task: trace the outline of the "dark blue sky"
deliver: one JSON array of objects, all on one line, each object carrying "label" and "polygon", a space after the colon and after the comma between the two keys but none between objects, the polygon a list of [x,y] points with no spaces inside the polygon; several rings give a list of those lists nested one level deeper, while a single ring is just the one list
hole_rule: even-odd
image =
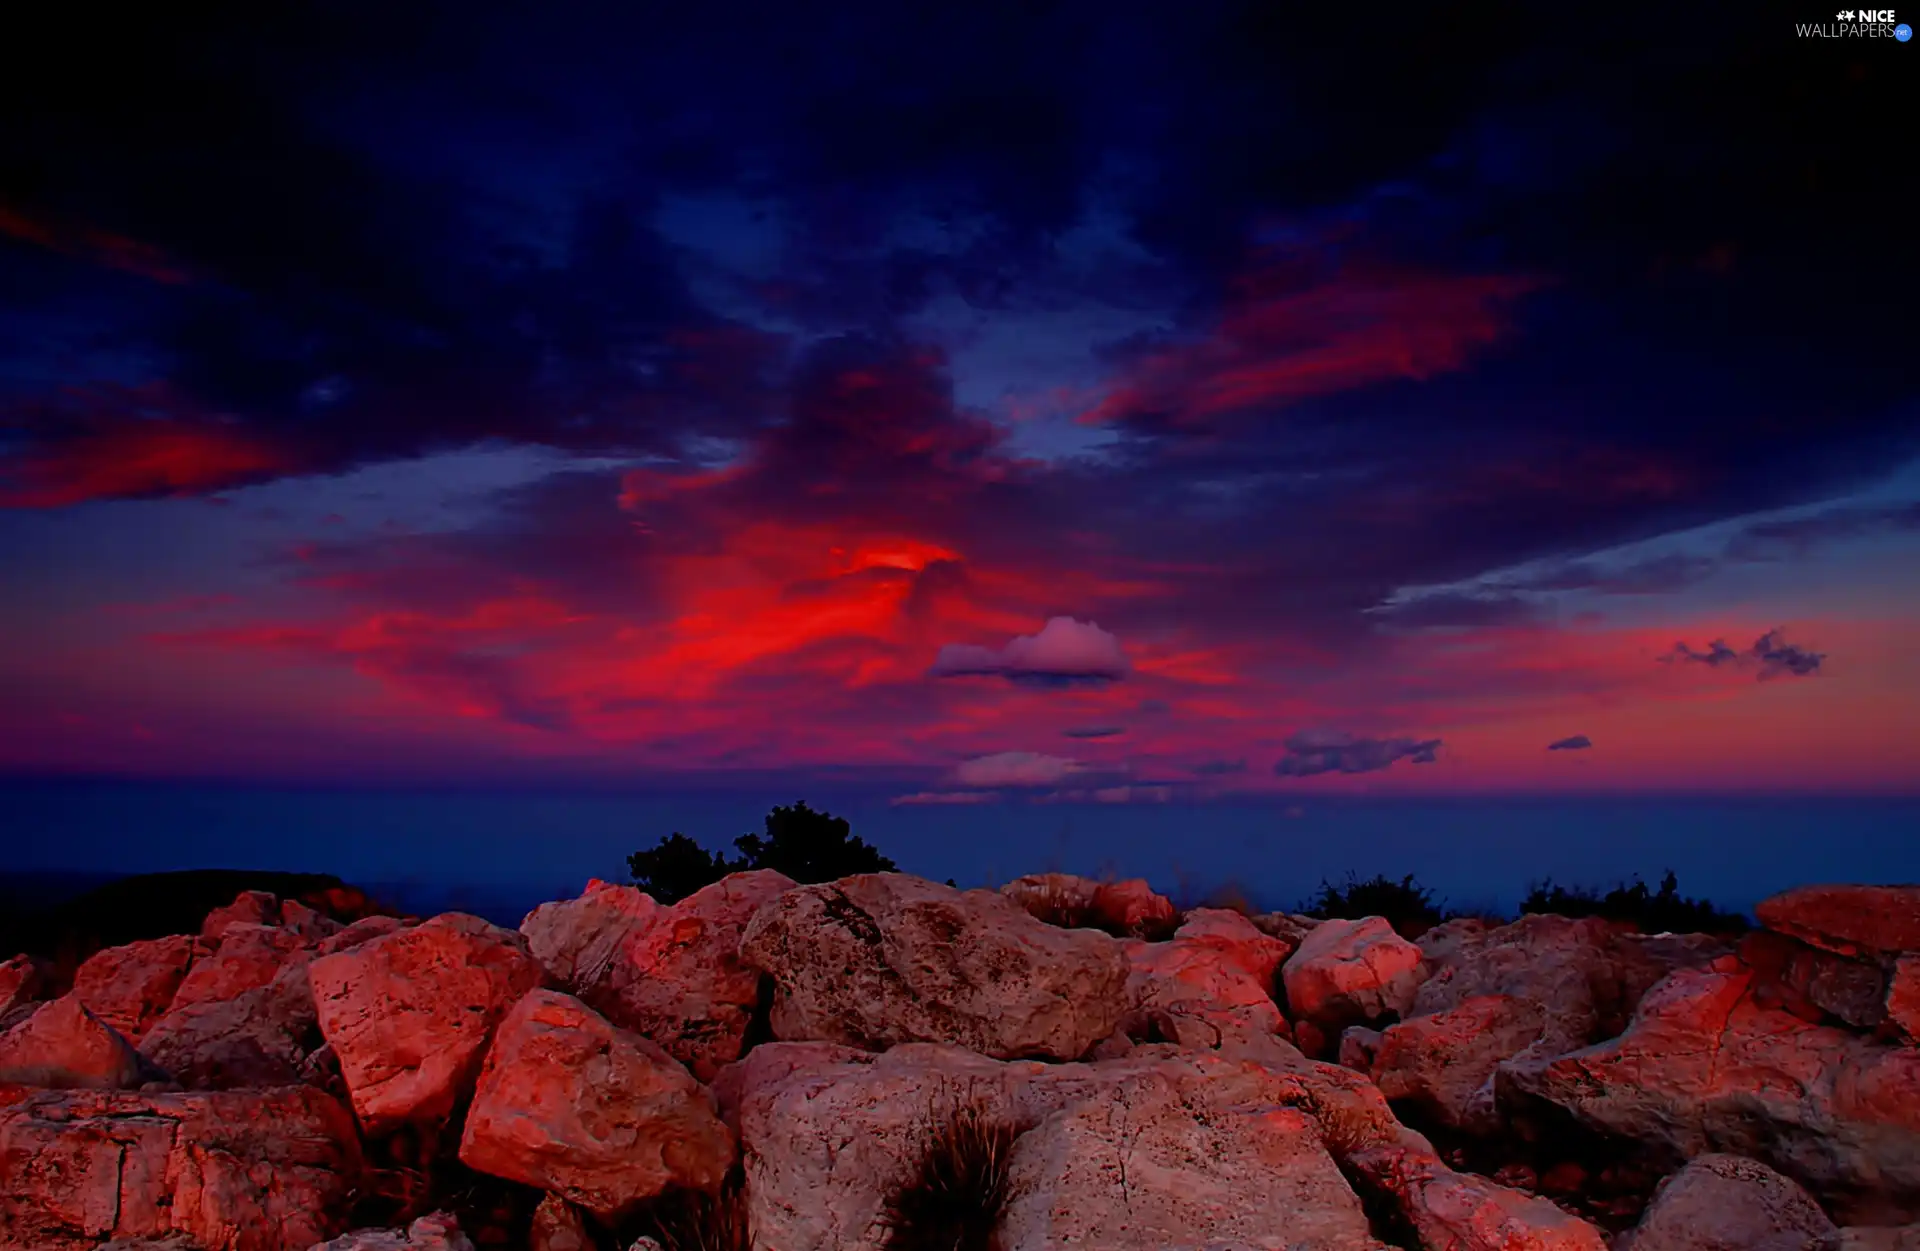
[{"label": "dark blue sky", "polygon": [[[1909,157],[1920,51],[1887,38],[1802,38],[1787,7],[1723,3],[1669,15],[1567,4],[1432,6],[1393,13],[1253,4],[546,6],[338,3],[147,8],[104,24],[60,8],[0,48],[0,772],[21,783],[68,778],[461,792],[642,793],[694,813],[706,796],[843,795],[941,856],[964,824],[1042,836],[1071,808],[1184,838],[1333,796],[1912,795],[1920,763],[1920,383],[1914,349],[1920,189]],[[154,807],[160,841],[197,856],[176,808]]]}]

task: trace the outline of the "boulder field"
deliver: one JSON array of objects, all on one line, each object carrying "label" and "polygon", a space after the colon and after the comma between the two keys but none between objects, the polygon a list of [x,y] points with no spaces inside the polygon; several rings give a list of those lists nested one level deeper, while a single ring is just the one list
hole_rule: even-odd
[{"label": "boulder field", "polygon": [[1097,883],[1056,873],[965,892],[895,872],[807,885],[763,870],[732,876],[672,905],[605,881],[531,913],[516,932],[464,914],[341,922],[299,903],[250,891],[207,916],[199,931],[99,951],[64,986],[26,956],[0,963],[0,1251],[675,1251],[988,1251],[1920,1251],[1920,887],[1816,886],[1768,899],[1747,936],[1647,935],[1607,921],[1531,914],[1509,925],[1454,920],[1409,941],[1379,917],[1333,920],[1175,906],[1141,882]]}]

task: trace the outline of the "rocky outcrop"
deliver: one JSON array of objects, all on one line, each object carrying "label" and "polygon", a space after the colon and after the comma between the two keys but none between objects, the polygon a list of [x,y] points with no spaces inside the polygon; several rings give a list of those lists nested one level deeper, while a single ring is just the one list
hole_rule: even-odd
[{"label": "rocky outcrop", "polygon": [[1889,982],[1885,1006],[1887,1020],[1901,1036],[1910,1041],[1920,1041],[1920,954],[1908,954],[1898,958]]},{"label": "rocky outcrop", "polygon": [[1920,950],[1920,885],[1881,886],[1841,885],[1803,887],[1768,898],[1756,907],[1756,917],[1765,929],[1800,940],[1811,946],[1843,956],[1882,959]]},{"label": "rocky outcrop", "polygon": [[1734,1155],[1710,1154],[1698,1157],[1664,1182],[1637,1228],[1622,1239],[1615,1251],[1809,1251],[1839,1237],[1838,1229],[1811,1196],[1797,1184],[1757,1161]]},{"label": "rocky outcrop", "polygon": [[459,1158],[471,1169],[551,1191],[610,1221],[670,1188],[716,1190],[734,1159],[733,1139],[719,1119],[713,1098],[685,1069],[652,1042],[616,1028],[570,995],[537,989],[520,1000],[500,1024],[467,1117]]},{"label": "rocky outcrop", "polygon": [[127,1039],[88,1010],[74,994],[41,1005],[26,1021],[0,1036],[0,1081],[50,1088],[122,1089],[139,1085],[145,1077],[140,1057]]},{"label": "rocky outcrop", "polygon": [[1336,1045],[1339,1033],[1346,1026],[1405,1016],[1426,973],[1420,948],[1396,934],[1386,920],[1376,917],[1356,921],[1330,920],[1317,925],[1286,962],[1282,972],[1288,1004],[1295,1020],[1313,1027],[1311,1039],[1301,1030],[1303,1045],[1319,1054]]},{"label": "rocky outcrop", "polygon": [[1802,1183],[1844,1219],[1873,1223],[1920,1214],[1920,1049],[1880,1045],[1844,1030],[1813,1024],[1754,1000],[1754,973],[1729,957],[1713,968],[1677,971],[1647,995],[1627,1032],[1611,1041],[1552,1059],[1502,1065],[1498,1077],[1503,1103],[1523,1111],[1525,1098],[1545,1100],[1592,1129],[1685,1159],[1713,1152],[1731,1152],[1761,1160]]},{"label": "rocky outcrop", "polygon": [[739,959],[740,938],[752,916],[766,903],[796,885],[777,872],[762,870],[731,875],[664,909],[636,889],[594,882],[580,899],[538,908],[522,925],[532,950],[558,981],[613,1022],[653,1040],[705,1082],[738,1056],[761,997],[764,974]]},{"label": "rocky outcrop", "polygon": [[1399,1223],[1425,1251],[1606,1251],[1607,1243],[1595,1227],[1565,1212],[1546,1199],[1450,1169],[1422,1144],[1397,1143],[1363,1149],[1350,1155],[1347,1167],[1391,1205]]},{"label": "rocky outcrop", "polygon": [[169,1011],[201,1003],[231,999],[272,983],[289,962],[306,960],[306,942],[293,932],[272,926],[236,921],[222,927],[214,953],[195,959],[168,1006]]},{"label": "rocky outcrop", "polygon": [[298,1087],[272,1091],[169,1094],[44,1092],[0,1111],[0,1245],[47,1251],[89,1251],[108,1239],[180,1239],[201,1251],[300,1251],[341,1233],[363,1164],[351,1117],[341,1105],[317,1090]]},{"label": "rocky outcrop", "polygon": [[355,1111],[367,1133],[376,1135],[411,1121],[443,1121],[469,1092],[494,1027],[516,1001],[539,984],[544,974],[519,935],[468,915],[450,913],[313,961],[308,969],[320,1031],[337,1059]]},{"label": "rocky outcrop", "polygon": [[75,973],[73,992],[89,1010],[136,1045],[169,1007],[197,952],[193,938],[185,936],[169,936],[101,950],[83,962]]},{"label": "rocky outcrop", "polygon": [[877,1049],[912,1041],[945,1041],[997,1058],[1033,1056],[1072,1060],[1115,1031],[1123,1012],[1127,962],[1116,940],[1092,930],[1063,930],[1037,921],[1001,894],[980,890],[963,892],[898,873],[864,875],[788,891],[759,910],[743,934],[740,958],[770,975],[776,985],[771,1021],[776,1038],[827,1041]]}]

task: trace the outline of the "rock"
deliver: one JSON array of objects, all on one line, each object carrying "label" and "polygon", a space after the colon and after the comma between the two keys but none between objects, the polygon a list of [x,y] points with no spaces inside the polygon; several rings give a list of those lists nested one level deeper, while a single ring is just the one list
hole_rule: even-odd
[{"label": "rock", "polygon": [[1341,1033],[1338,1045],[1338,1063],[1343,1067],[1364,1075],[1371,1074],[1378,1050],[1384,1037],[1382,1032],[1359,1026],[1351,1026]]},{"label": "rock", "polygon": [[240,893],[231,904],[212,910],[205,919],[199,937],[211,943],[218,944],[230,926],[237,924],[276,926],[280,922],[281,910],[279,899],[271,893],[255,890],[247,890]]},{"label": "rock", "polygon": [[1814,1025],[1754,1001],[1752,973],[1729,959],[1725,968],[1680,970],[1644,997],[1630,1029],[1615,1040],[1548,1060],[1505,1062],[1495,1077],[1501,1105],[1525,1112],[1525,1099],[1544,1099],[1588,1127],[1679,1160],[1723,1150],[1759,1159],[1802,1183],[1842,1218],[1862,1224],[1920,1216],[1920,1049],[1878,1045],[1840,1029]]},{"label": "rock", "polygon": [[439,1212],[418,1218],[407,1229],[359,1230],[313,1247],[309,1251],[474,1251],[473,1244],[461,1230],[456,1218],[451,1213]]},{"label": "rock", "polygon": [[88,958],[76,971],[73,991],[89,1010],[136,1045],[148,1028],[166,1012],[196,953],[192,937],[176,935],[105,949]]},{"label": "rock", "polygon": [[315,955],[328,955],[351,949],[375,938],[409,928],[409,924],[399,918],[382,915],[375,915],[356,920],[337,932],[319,941],[315,947]]},{"label": "rock", "polygon": [[1344,1026],[1404,1015],[1410,1008],[1424,975],[1421,949],[1396,934],[1385,919],[1374,917],[1361,920],[1329,920],[1316,927],[1287,961],[1282,972],[1288,1004],[1294,1017],[1319,1025],[1331,1040]]},{"label": "rock", "polygon": [[304,942],[310,945],[319,943],[340,933],[345,927],[342,923],[298,900],[283,900],[279,907],[279,927],[296,935]]},{"label": "rock", "polygon": [[46,1251],[88,1251],[107,1239],[182,1239],[200,1251],[299,1251],[340,1233],[363,1166],[351,1116],[339,1103],[308,1087],[238,1093],[137,1094],[85,1091],[45,1092],[0,1110],[0,1177],[0,1245]]},{"label": "rock", "polygon": [[1249,916],[1249,921],[1263,933],[1286,942],[1291,949],[1296,949],[1311,930],[1311,926],[1303,925],[1293,917],[1285,913],[1273,912]]},{"label": "rock", "polygon": [[[304,961],[284,967],[271,983],[228,997],[175,1006],[146,1034],[139,1053],[183,1085],[194,1089],[223,1089],[294,1084],[306,1080],[308,1055],[319,1046],[317,1012]],[[228,931],[229,941],[241,926]]]},{"label": "rock", "polygon": [[1920,885],[1877,886],[1865,885],[1804,886],[1766,899],[1756,907],[1756,917],[1763,927],[1838,955],[1874,959],[1895,957],[1906,952],[1920,952]]},{"label": "rock", "polygon": [[40,964],[29,956],[20,955],[0,963],[0,1018],[22,1006],[36,1002],[42,995],[46,980]]},{"label": "rock", "polygon": [[270,984],[291,960],[306,961],[302,939],[290,931],[270,926],[235,921],[223,927],[215,954],[195,960],[169,1005],[169,1011],[199,1003],[230,999]]},{"label": "rock", "polygon": [[549,1194],[544,1197],[536,1208],[531,1223],[528,1242],[529,1251],[595,1251],[595,1245],[578,1210],[559,1196]]},{"label": "rock", "polygon": [[1909,1041],[1920,1040],[1920,954],[1900,957],[1890,979],[1885,1005],[1886,1019]]},{"label": "rock", "polygon": [[1398,1145],[1368,1148],[1350,1156],[1347,1167],[1388,1199],[1421,1247],[1436,1251],[1606,1251],[1607,1242],[1594,1226],[1561,1210],[1550,1201],[1502,1186],[1486,1178],[1449,1170],[1431,1151],[1415,1146]]},{"label": "rock", "polygon": [[1879,965],[1831,953],[1783,935],[1763,930],[1749,933],[1740,945],[1740,959],[1755,972],[1754,992],[1758,1001],[1766,1006],[1780,1007],[1816,1024],[1829,1019],[1862,1030],[1873,1030],[1886,1018],[1887,974]]},{"label": "rock", "polygon": [[492,1030],[511,1005],[539,984],[543,974],[519,935],[465,914],[451,913],[315,960],[307,967],[321,1032],[336,1056],[362,1127],[375,1136],[408,1122],[445,1120],[470,1089]]},{"label": "rock", "polygon": [[1798,1184],[1756,1161],[1731,1154],[1706,1154],[1695,1159],[1663,1182],[1637,1228],[1622,1239],[1616,1251],[1805,1251],[1839,1232],[1811,1196]]},{"label": "rock", "polygon": [[1027,875],[1001,887],[1000,893],[1042,922],[1066,928],[1093,928],[1118,936],[1159,939],[1170,933],[1178,922],[1178,911],[1170,900],[1154,892],[1144,879],[1104,882],[1064,873]]},{"label": "rock", "polygon": [[867,1063],[873,1059],[873,1053],[833,1043],[793,1042],[765,1045],[754,1049],[740,1060],[724,1067],[711,1085],[724,1123],[737,1135],[740,1127],[739,1112],[742,1102],[757,1091],[778,1085],[799,1072]]},{"label": "rock", "polygon": [[[749,921],[764,904],[795,886],[792,880],[770,869],[734,874],[663,910],[636,890],[599,884],[567,911],[536,910],[523,925],[536,955],[549,952],[549,972],[617,1026],[648,1036],[705,1082],[741,1054],[748,1027],[760,1002],[764,974],[739,959],[740,938]],[[617,947],[584,937],[585,924],[605,921],[619,940]]]},{"label": "rock", "polygon": [[1443,965],[1464,947],[1479,944],[1490,927],[1481,918],[1463,917],[1446,921],[1429,929],[1416,940],[1425,958],[1435,966]]},{"label": "rock", "polygon": [[530,951],[558,984],[581,994],[606,981],[627,944],[650,927],[663,908],[653,898],[636,888],[593,879],[578,898],[541,904],[523,920],[520,930],[527,940]]},{"label": "rock", "polygon": [[1205,1091],[1178,1073],[1147,1069],[1117,1083],[1104,1097],[1079,1101],[1041,1121],[1015,1141],[1009,1166],[1009,1194],[997,1243],[1008,1251],[1048,1251],[1052,1248],[1082,1246],[1112,1251],[1160,1251],[1168,1247],[1229,1240],[1276,1248],[1309,1247],[1331,1251],[1376,1251],[1367,1218],[1308,1115],[1297,1108],[1204,1099]]},{"label": "rock", "polygon": [[1221,1049],[1255,1039],[1287,1036],[1287,1023],[1273,997],[1276,971],[1292,950],[1285,941],[1264,935],[1244,917],[1231,911],[1197,908],[1169,941],[1155,944],[1131,939],[1123,944],[1130,968],[1126,989],[1128,1011],[1123,1027],[1130,1037],[1171,1040],[1190,1047]]},{"label": "rock", "polygon": [[551,1191],[610,1221],[670,1188],[716,1191],[735,1157],[733,1139],[719,1119],[712,1095],[657,1045],[614,1026],[570,995],[537,989],[523,998],[501,1022],[481,1075],[460,1146],[460,1161],[475,1170]]},{"label": "rock", "polygon": [[0,1081],[52,1088],[127,1089],[138,1085],[145,1079],[139,1055],[124,1037],[87,1009],[74,994],[40,1005],[32,1016],[0,1038]]},{"label": "rock", "polygon": [[1500,1063],[1534,1045],[1548,1025],[1550,1009],[1533,1002],[1506,995],[1477,996],[1448,1011],[1410,1018],[1384,1030],[1369,1072],[1388,1099],[1411,1102],[1440,1124],[1467,1133],[1488,1134],[1499,1130],[1501,1122],[1495,1107],[1494,1075]]},{"label": "rock", "polygon": [[1000,894],[982,890],[963,892],[898,873],[881,873],[790,890],[762,908],[748,925],[739,948],[742,960],[771,974],[776,988],[772,1014],[773,1033],[780,1039],[828,1041],[873,1048],[924,1040],[952,1042],[988,1056],[1072,1059],[1115,1031],[1124,1009],[1127,962],[1117,941],[1096,931],[1060,929],[1038,921]]}]

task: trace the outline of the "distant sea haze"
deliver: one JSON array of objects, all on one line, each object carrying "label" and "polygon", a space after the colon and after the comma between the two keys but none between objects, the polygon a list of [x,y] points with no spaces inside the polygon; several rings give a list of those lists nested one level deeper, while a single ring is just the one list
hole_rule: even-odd
[{"label": "distant sea haze", "polygon": [[461,909],[511,924],[542,900],[573,895],[592,877],[626,880],[625,857],[677,829],[716,849],[759,827],[769,807],[802,798],[850,819],[855,830],[910,872],[971,887],[1047,870],[1148,878],[1156,888],[1191,902],[1230,884],[1262,908],[1292,908],[1324,879],[1413,874],[1454,907],[1510,911],[1533,880],[1596,886],[1673,869],[1684,892],[1742,912],[1776,890],[1813,881],[1920,882],[1920,798],[1300,798],[1288,804],[891,807],[883,799],[826,794],[711,797],[542,795],[274,789],[164,784],[37,782],[0,785],[0,824],[10,832],[0,860],[6,875],[45,874],[31,890],[50,895],[123,874],[209,866],[335,873],[412,912]]}]

